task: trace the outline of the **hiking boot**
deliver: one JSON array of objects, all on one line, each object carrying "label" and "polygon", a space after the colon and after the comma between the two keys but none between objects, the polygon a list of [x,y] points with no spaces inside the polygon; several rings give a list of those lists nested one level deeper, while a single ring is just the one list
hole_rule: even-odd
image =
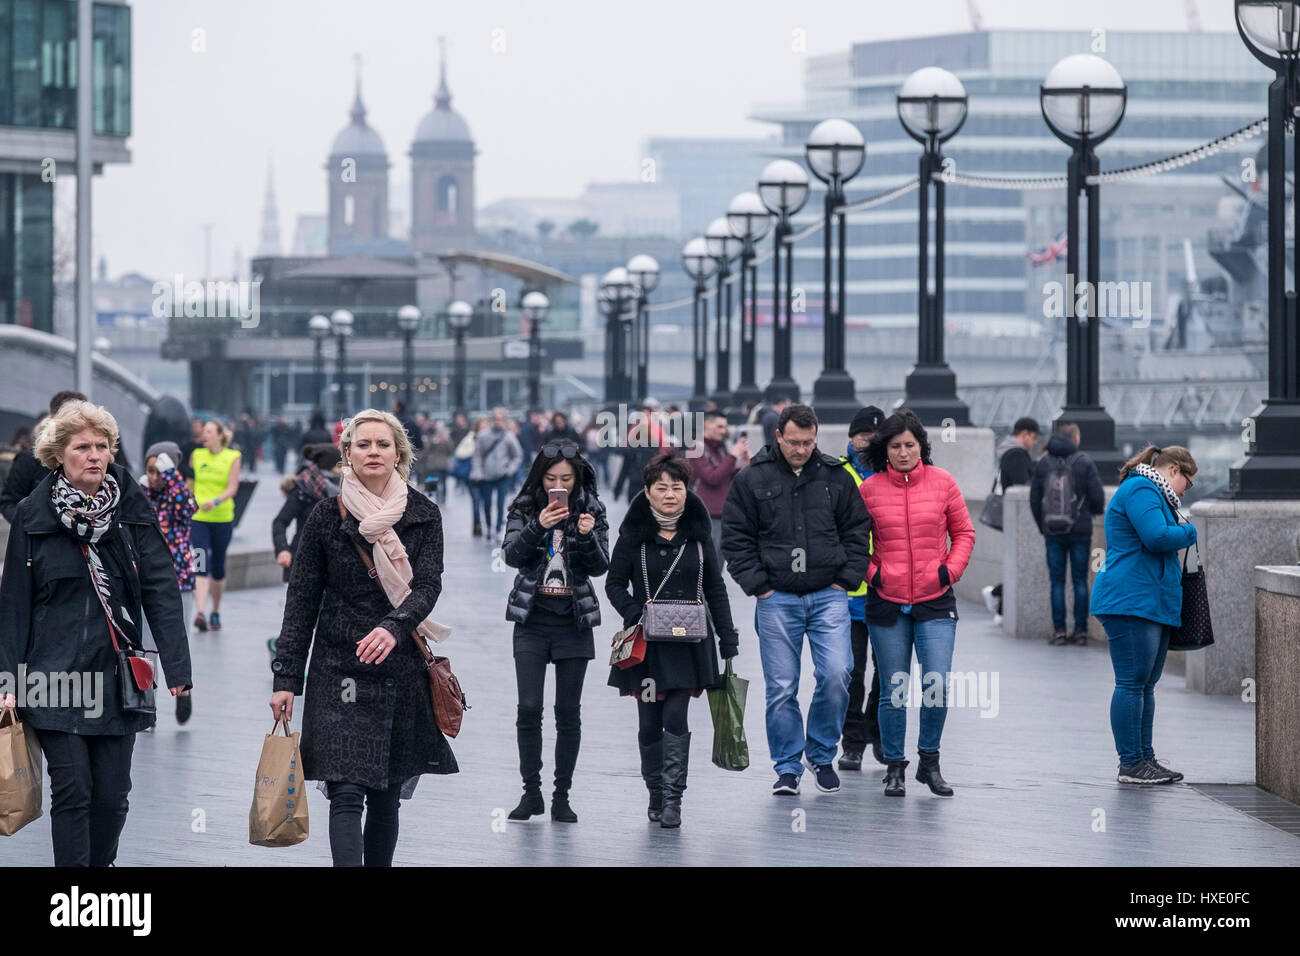
[{"label": "hiking boot", "polygon": [[1181,782],[1184,778],[1183,774],[1165,766],[1155,758],[1149,758],[1149,762],[1155,766],[1159,770],[1170,775],[1172,782]]},{"label": "hiking boot", "polygon": [[1120,765],[1117,777],[1117,781],[1121,783],[1144,785],[1153,785],[1168,784],[1173,782],[1173,776],[1169,771],[1161,769],[1150,760],[1141,760],[1136,763],[1128,765]]}]

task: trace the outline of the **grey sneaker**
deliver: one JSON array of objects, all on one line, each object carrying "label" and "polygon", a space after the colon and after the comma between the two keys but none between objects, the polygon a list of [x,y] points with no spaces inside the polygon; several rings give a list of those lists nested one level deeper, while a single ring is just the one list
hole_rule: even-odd
[{"label": "grey sneaker", "polygon": [[1170,775],[1172,782],[1181,782],[1184,778],[1183,774],[1167,767],[1154,758],[1150,758],[1149,762],[1155,766],[1159,770]]},{"label": "grey sneaker", "polygon": [[1141,785],[1153,785],[1168,784],[1173,782],[1173,778],[1169,771],[1163,770],[1148,760],[1141,760],[1134,764],[1126,765],[1120,765],[1117,777],[1117,782]]}]

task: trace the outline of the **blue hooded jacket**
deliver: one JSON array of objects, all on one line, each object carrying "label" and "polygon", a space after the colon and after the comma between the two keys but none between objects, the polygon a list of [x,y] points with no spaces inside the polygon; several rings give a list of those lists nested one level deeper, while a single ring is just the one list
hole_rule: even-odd
[{"label": "blue hooded jacket", "polygon": [[1140,475],[1130,474],[1121,482],[1105,514],[1107,549],[1105,564],[1096,577],[1091,596],[1090,611],[1094,616],[1113,615],[1134,616],[1166,625],[1177,626],[1181,623],[1182,573],[1178,550],[1191,546],[1197,538],[1194,525],[1180,523],[1173,509],[1154,482]]}]

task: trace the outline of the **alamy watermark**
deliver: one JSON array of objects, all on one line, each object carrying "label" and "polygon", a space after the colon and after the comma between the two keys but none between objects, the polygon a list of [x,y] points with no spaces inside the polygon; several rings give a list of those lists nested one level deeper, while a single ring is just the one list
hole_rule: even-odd
[{"label": "alamy watermark", "polygon": [[151,312],[156,318],[239,318],[242,328],[256,328],[260,321],[260,280],[251,281],[213,280],[202,282],[196,280],[184,281],[183,276],[177,273],[170,284],[163,279],[154,283],[151,290],[154,296]]},{"label": "alamy watermark", "polygon": [[1151,281],[1123,281],[1092,283],[1086,280],[1074,281],[1074,276],[1067,275],[1065,283],[1054,280],[1044,283],[1042,290],[1044,295],[1043,314],[1045,318],[1073,318],[1082,316],[1113,319],[1132,320],[1133,328],[1144,329],[1151,325],[1153,290]]},{"label": "alamy watermark", "polygon": [[61,672],[29,671],[25,664],[20,664],[16,677],[12,672],[0,671],[0,695],[14,695],[17,700],[17,708],[81,709],[87,718],[94,719],[102,715],[104,708],[104,674],[99,671],[77,672]]}]

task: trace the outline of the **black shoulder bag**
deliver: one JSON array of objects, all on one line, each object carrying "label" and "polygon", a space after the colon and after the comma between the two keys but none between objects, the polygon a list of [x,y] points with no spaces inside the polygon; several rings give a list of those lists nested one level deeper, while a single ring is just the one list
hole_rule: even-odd
[{"label": "black shoulder bag", "polygon": [[1187,556],[1193,548],[1185,549],[1183,563],[1181,624],[1170,629],[1169,650],[1185,651],[1202,649],[1214,643],[1206,582],[1198,543],[1194,543],[1198,559],[1198,568],[1194,571],[1187,570]]},{"label": "black shoulder bag", "polygon": [[[699,568],[696,601],[656,600],[686,550],[685,543],[679,550],[652,597],[647,597],[641,622],[644,638],[649,641],[697,643],[708,637],[708,622],[706,606],[703,600],[704,557],[702,544],[697,541]],[[641,547],[641,564],[645,594],[650,595],[645,542]]]}]

